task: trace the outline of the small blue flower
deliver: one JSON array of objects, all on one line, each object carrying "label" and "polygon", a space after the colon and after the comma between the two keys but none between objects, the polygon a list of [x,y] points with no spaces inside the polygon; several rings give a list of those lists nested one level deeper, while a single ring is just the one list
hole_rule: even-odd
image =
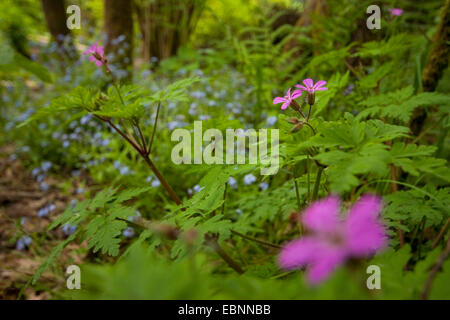
[{"label": "small blue flower", "polygon": [[46,161],[42,163],[41,167],[44,172],[48,171],[51,168],[52,164],[50,161]]},{"label": "small blue flower", "polygon": [[32,242],[32,240],[28,235],[27,237],[26,235],[19,238],[16,243],[16,249],[20,251],[24,250],[25,248],[29,247]]},{"label": "small blue flower", "polygon": [[231,177],[229,177],[228,181],[228,185],[229,184],[231,188],[236,189],[237,189],[237,180],[235,178]]},{"label": "small blue flower", "polygon": [[131,173],[131,169],[130,171],[129,167],[125,166],[123,168],[122,166],[119,170],[121,175],[127,175]]},{"label": "small blue flower", "polygon": [[32,177],[33,175],[34,177],[38,175],[40,173],[41,169],[39,168],[34,168],[31,173],[32,173]]},{"label": "small blue flower", "polygon": [[73,209],[77,204],[77,199],[72,199],[70,202],[70,205]]},{"label": "small blue flower", "polygon": [[72,235],[77,230],[77,226],[69,223],[62,225],[62,230],[65,235],[68,236]]},{"label": "small blue flower", "polygon": [[158,179],[154,179],[156,180],[152,181],[152,187],[156,187],[155,188],[160,186],[161,183],[160,182]]},{"label": "small blue flower", "polygon": [[131,227],[127,227],[122,233],[124,237],[128,238],[132,238],[135,234],[135,232],[133,228]]},{"label": "small blue flower", "polygon": [[246,176],[245,174],[244,180],[244,184],[249,185],[255,182],[256,181],[256,177],[252,174],[247,174]]},{"label": "small blue flower", "polygon": [[277,121],[277,117],[275,116],[271,116],[267,118],[267,123],[269,126],[273,126]]},{"label": "small blue flower", "polygon": [[41,190],[45,192],[47,192],[49,190],[49,186],[44,182],[41,182],[40,185]]},{"label": "small blue flower", "polygon": [[85,189],[82,187],[78,187],[76,191],[77,194],[81,194],[84,193]]},{"label": "small blue flower", "polygon": [[198,184],[194,186],[193,189],[194,192],[197,193],[204,189],[204,187],[202,187]]},{"label": "small blue flower", "polygon": [[263,191],[267,189],[268,189],[269,186],[268,183],[264,182],[262,182],[259,184],[259,188]]}]

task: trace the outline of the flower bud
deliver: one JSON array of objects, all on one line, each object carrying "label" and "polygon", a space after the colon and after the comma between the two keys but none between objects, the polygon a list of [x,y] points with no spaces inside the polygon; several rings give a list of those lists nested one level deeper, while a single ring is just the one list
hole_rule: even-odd
[{"label": "flower bud", "polygon": [[298,112],[300,112],[300,107],[298,103],[294,100],[292,100],[290,104],[290,107],[294,110]]},{"label": "flower bud", "polygon": [[313,93],[308,92],[308,103],[310,106],[314,105],[315,101],[315,94]]}]

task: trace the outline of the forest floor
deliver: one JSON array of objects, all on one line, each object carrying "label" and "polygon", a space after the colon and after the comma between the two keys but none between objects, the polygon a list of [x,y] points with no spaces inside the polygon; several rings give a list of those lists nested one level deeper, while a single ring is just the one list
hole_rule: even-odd
[{"label": "forest floor", "polygon": [[[14,157],[10,157],[16,149],[13,145],[0,146],[0,281],[0,299],[17,299],[21,289],[31,278],[35,271],[44,260],[55,245],[66,237],[61,229],[55,229],[46,236],[45,229],[56,216],[63,212],[72,199],[81,198],[81,196],[64,194],[59,186],[62,181],[50,175],[44,179],[49,188],[47,192],[42,191],[39,184],[29,170],[24,169],[22,162]],[[59,275],[64,274],[65,270],[57,270],[55,268],[43,274],[39,286],[33,287],[29,286],[23,293],[27,299],[47,299],[51,296],[50,292],[64,285]],[[64,250],[61,256],[61,261],[73,264],[80,263],[84,257],[80,254],[72,254],[81,245],[73,243]],[[17,238],[26,234],[31,237],[33,242],[27,247],[21,250],[16,249]],[[38,217],[37,211],[53,203],[54,209],[46,217]]]}]

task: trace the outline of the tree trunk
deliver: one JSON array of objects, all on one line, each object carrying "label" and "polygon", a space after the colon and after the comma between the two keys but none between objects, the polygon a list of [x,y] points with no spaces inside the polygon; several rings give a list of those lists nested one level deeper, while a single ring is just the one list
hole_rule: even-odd
[{"label": "tree trunk", "polygon": [[[423,88],[425,92],[431,92],[435,90],[445,70],[448,66],[450,49],[449,45],[450,39],[450,0],[446,0],[446,1],[441,10],[440,21],[436,32],[434,36],[432,47],[427,58],[427,62],[423,71],[422,80]],[[427,115],[425,109],[421,108],[417,108],[413,114],[410,124],[410,129],[415,136],[419,135],[425,122]]]},{"label": "tree trunk", "polygon": [[134,0],[134,6],[143,40],[143,47],[142,54],[145,62],[149,62],[150,58],[154,57],[160,60],[164,59],[176,54],[180,46],[186,44],[195,28],[197,22],[205,4],[205,0],[155,0],[150,3],[137,0]]},{"label": "tree trunk", "polygon": [[[302,12],[300,17],[296,23],[296,27],[303,27],[310,26],[313,22],[313,15],[325,15],[327,10],[327,5],[326,0],[308,0],[305,5],[304,11]],[[287,42],[284,48],[285,53],[290,50],[297,47],[299,56],[301,53],[301,49],[295,39],[290,40],[292,41]],[[318,35],[320,32],[320,30],[314,30],[311,35],[314,41],[317,41]]]},{"label": "tree trunk", "polygon": [[441,12],[440,22],[433,40],[433,46],[428,56],[427,63],[423,73],[422,80],[424,91],[430,92],[435,90],[439,81],[441,78],[444,71],[447,67],[449,62],[449,56],[450,48],[449,44],[450,38],[450,0],[446,0]]},{"label": "tree trunk", "polygon": [[122,80],[127,81],[131,80],[132,76],[133,58],[133,29],[132,6],[132,1],[128,0],[104,0],[104,27],[106,36],[105,51],[115,77]]},{"label": "tree trunk", "polygon": [[60,51],[73,60],[77,58],[76,50],[74,46],[73,41],[70,30],[67,28],[66,21],[66,8],[63,0],[42,0],[42,6],[44,14],[48,29],[52,37],[57,44]]}]

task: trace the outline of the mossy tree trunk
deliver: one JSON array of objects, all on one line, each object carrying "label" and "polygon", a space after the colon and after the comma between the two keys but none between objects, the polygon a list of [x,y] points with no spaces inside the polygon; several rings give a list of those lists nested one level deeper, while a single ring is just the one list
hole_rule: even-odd
[{"label": "mossy tree trunk", "polygon": [[[449,63],[450,54],[450,0],[446,0],[441,10],[439,25],[433,39],[433,43],[430,51],[428,55],[426,64],[422,76],[422,80],[423,90],[426,92],[431,92],[435,90],[443,74]],[[427,117],[426,109],[422,108],[416,109],[410,122],[410,128],[412,132],[416,136],[420,134]]]}]

